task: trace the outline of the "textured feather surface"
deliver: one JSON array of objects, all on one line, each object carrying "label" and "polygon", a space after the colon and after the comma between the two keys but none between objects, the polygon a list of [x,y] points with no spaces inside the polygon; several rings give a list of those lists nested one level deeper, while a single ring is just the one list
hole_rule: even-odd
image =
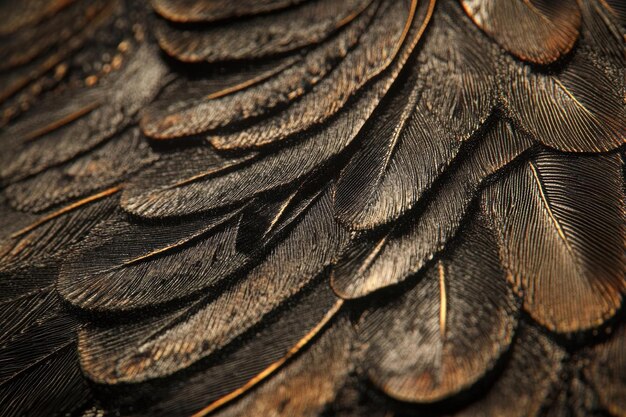
[{"label": "textured feather surface", "polygon": [[[202,96],[195,100],[187,99],[181,102],[175,102],[163,108],[157,108],[144,114],[142,121],[143,130],[148,136],[159,139],[166,139],[192,135],[224,127],[243,120],[260,117],[268,113],[273,109],[281,107],[302,96],[323,80],[337,64],[345,59],[350,50],[356,46],[377,8],[371,7],[337,36],[322,43],[303,58],[264,81],[245,89],[220,97]],[[374,20],[372,26],[375,28],[382,24],[383,15]]]},{"label": "textured feather surface", "polygon": [[550,0],[514,0],[510,1],[488,0],[461,0],[466,11],[476,24],[504,48],[518,58],[538,64],[550,64],[571,50],[578,38],[581,22],[581,14],[576,0],[564,0],[555,2]]},{"label": "textured feather surface", "polygon": [[215,62],[232,60],[255,59],[293,51],[322,41],[357,17],[373,0],[350,0],[339,2],[331,0],[309,1],[300,7],[290,8],[278,13],[268,14],[237,22],[228,22],[224,25],[214,24],[207,26],[183,27],[160,23],[156,29],[156,36],[162,49],[170,55],[184,62]]},{"label": "textured feather surface", "polygon": [[[65,61],[78,51],[97,33],[105,27],[110,27],[114,18],[119,16],[121,10],[119,1],[103,2],[85,2],[93,5],[102,4],[107,5],[96,13],[89,12],[93,9],[88,8],[85,15],[78,18],[83,24],[78,31],[72,33],[68,40],[51,48],[44,49],[32,59],[15,69],[2,72],[0,76],[0,104],[5,104],[13,101],[13,106],[6,107],[0,123],[4,124],[9,120],[21,114],[33,100],[28,97],[38,96],[42,86],[40,81],[51,71],[56,68],[63,67]],[[58,39],[60,31],[57,26],[57,32],[50,36]],[[52,84],[58,83],[58,79],[53,79]],[[24,91],[30,86],[31,91]]]},{"label": "textured feather surface", "polygon": [[228,0],[220,0],[208,2],[201,0],[153,0],[152,3],[155,10],[164,17],[170,20],[178,22],[211,22],[236,17],[250,16],[251,15],[276,11],[304,2],[306,0],[242,0],[234,3]]},{"label": "textured feather surface", "polygon": [[[194,208],[198,206],[204,197],[202,193],[205,189],[202,185],[221,175],[226,175],[230,172],[239,169],[246,169],[242,167],[257,156],[253,153],[235,157],[221,155],[208,146],[199,146],[186,149],[170,154],[162,155],[159,161],[132,178],[125,188],[121,198],[121,206],[125,209],[132,212],[130,203],[136,206],[149,203],[154,200],[159,204],[164,206],[163,211],[167,210],[167,215],[172,216],[189,213],[182,207],[174,207],[177,195],[186,195],[188,199],[198,200],[193,204]],[[200,207],[194,211],[203,211]],[[175,197],[171,201],[166,198]]]},{"label": "textured feather surface", "polygon": [[[156,327],[145,326],[149,331],[149,338],[142,332],[127,333],[123,336],[125,348],[119,351],[114,350],[105,356],[89,356],[90,362],[82,361],[85,369],[94,380],[113,382],[139,381],[173,373],[219,350],[256,324],[291,297],[295,295],[312,282],[332,261],[348,237],[334,220],[330,192],[326,192],[309,210],[299,223],[284,240],[273,249],[264,262],[251,271],[248,275],[207,303],[189,312],[184,319],[169,325],[162,330]],[[116,331],[109,333],[85,333],[81,341],[86,350],[96,349],[106,351],[106,345],[114,346],[120,334]]]},{"label": "textured feather surface", "polygon": [[623,3],[618,0],[604,0],[600,2],[613,16],[618,22],[621,26],[623,31],[626,31],[626,8]]},{"label": "textured feather surface", "polygon": [[27,415],[64,416],[78,409],[91,398],[90,390],[83,378],[78,364],[75,344],[71,344],[54,353],[49,359],[35,364],[32,368],[27,368],[8,384],[0,384],[0,407],[3,411],[3,415],[9,417],[17,417]]},{"label": "textured feather surface", "polygon": [[305,180],[286,192],[280,193],[253,201],[247,206],[242,215],[242,219],[238,233],[237,242],[238,248],[246,252],[253,252],[272,243],[299,220],[324,192],[315,181]]},{"label": "textured feather surface", "polygon": [[12,136],[18,138],[24,138],[32,140],[37,138],[74,121],[100,106],[101,96],[101,92],[97,89],[74,89],[56,96],[53,96],[39,102],[32,112],[27,112],[20,118],[19,122],[9,125],[2,133],[2,137],[7,137]]},{"label": "textured feather surface", "polygon": [[0,143],[11,143],[10,152],[3,153],[0,157],[0,176],[6,180],[21,179],[40,172],[50,167],[67,161],[83,152],[87,151],[110,137],[129,123],[138,110],[156,95],[165,76],[166,68],[153,47],[143,46],[136,53],[133,60],[112,84],[105,87],[100,92],[100,107],[71,123],[33,140],[27,136],[15,138],[8,133],[4,133],[0,139]]},{"label": "textured feather surface", "polygon": [[331,284],[339,295],[346,298],[354,298],[366,295],[378,289],[401,282],[408,276],[419,271],[426,262],[434,256],[456,232],[470,203],[482,182],[490,175],[502,168],[531,146],[532,142],[527,136],[517,132],[507,121],[499,120],[490,129],[486,135],[458,166],[434,191],[434,196],[421,211],[415,214],[411,213],[405,223],[396,223],[372,238],[354,239],[343,254],[333,273]]},{"label": "textured feather surface", "polygon": [[230,417],[251,415],[285,417],[295,416],[308,417],[314,417],[320,415],[335,399],[339,390],[345,382],[352,367],[350,359],[352,342],[354,338],[354,333],[349,322],[343,317],[331,326],[313,345],[273,378],[266,384],[233,406],[216,415],[220,417]]},{"label": "textured feather surface", "polygon": [[0,336],[0,346],[4,346],[16,335],[24,333],[39,322],[42,317],[49,317],[58,314],[59,306],[56,295],[52,289],[52,285],[47,285],[37,289],[28,294],[12,299],[3,299],[0,303],[0,309],[2,316],[0,323],[3,332]]},{"label": "textured feather surface", "polygon": [[[94,225],[101,221],[111,213],[116,202],[112,197],[100,196],[95,195],[92,201],[87,198],[45,215],[40,216],[37,220],[0,242],[0,272],[24,271],[30,268],[38,268],[44,266],[54,259],[58,259],[75,243],[84,237]],[[4,294],[10,294],[13,289],[22,287],[16,282],[9,283],[6,279],[0,281],[0,285],[6,285]],[[22,274],[25,276],[17,279],[28,283],[28,274]]]},{"label": "textured feather surface", "polygon": [[529,326],[521,326],[501,375],[485,397],[454,415],[461,417],[479,416],[490,417],[506,416],[521,417],[538,415],[559,379],[562,366],[562,361],[566,356],[565,351],[554,343],[540,331]]},{"label": "textured feather surface", "polygon": [[235,245],[239,221],[238,211],[234,210],[224,215],[203,216],[193,221],[177,222],[165,225],[135,223],[122,213],[98,225],[81,243],[81,247],[65,261],[57,282],[58,291],[68,302],[85,309],[106,311],[117,310],[127,310],[156,305],[185,297],[218,284],[246,263],[248,258],[236,250]]},{"label": "textured feather surface", "polygon": [[57,167],[50,168],[45,172],[8,186],[5,191],[13,206],[20,210],[40,212],[74,199],[88,195],[118,184],[133,173],[144,170],[149,165],[158,159],[158,155],[151,150],[145,139],[141,136],[138,128],[133,128],[117,135],[101,147]]},{"label": "textured feather surface", "polygon": [[190,415],[195,412],[199,416],[206,415],[230,402],[239,398],[274,374],[288,360],[310,344],[313,340],[337,314],[342,304],[328,287],[327,282],[323,279],[316,283],[299,298],[291,303],[261,329],[234,345],[212,360],[202,369],[183,381],[172,381],[162,390],[156,390],[151,393],[152,402],[146,411],[134,414],[152,416],[170,416],[174,414]]},{"label": "textured feather surface", "polygon": [[585,375],[595,389],[599,396],[600,400],[611,413],[616,416],[622,416],[626,415],[626,381],[623,379],[626,374],[626,328],[622,324],[607,341],[598,345],[591,349],[591,364],[585,371]]},{"label": "textured feather surface", "polygon": [[[421,195],[433,182],[456,152],[460,143],[442,134],[438,126],[432,125],[416,106],[419,92],[416,88],[398,93],[391,101],[383,105],[379,113],[373,118],[375,127],[367,132],[359,149],[341,173],[336,190],[335,205],[339,219],[351,229],[368,229],[393,220],[413,206]],[[417,80],[411,78],[412,84]]]},{"label": "textured feather surface", "polygon": [[164,87],[157,98],[142,110],[142,114],[147,114],[147,119],[156,119],[159,113],[166,113],[168,108],[183,108],[185,104],[204,99],[213,99],[225,96],[251,87],[261,83],[291,67],[302,60],[301,56],[294,54],[256,62],[239,62],[235,65],[228,65],[204,68],[201,77],[195,76],[190,79],[179,74],[173,81]]},{"label": "textured feather surface", "polygon": [[610,74],[611,78],[615,80],[617,86],[624,88],[625,81],[622,72],[626,62],[621,43],[623,38],[623,32],[615,21],[610,11],[608,11],[602,6],[607,4],[606,1],[600,0],[588,2],[581,2],[581,9],[583,16],[583,24],[579,46],[578,46],[580,53],[590,56],[590,59]]},{"label": "textured feather surface", "polygon": [[[8,387],[15,384],[20,378],[23,373],[54,356],[58,351],[70,347],[75,348],[76,331],[81,327],[78,321],[62,310],[56,295],[48,290],[20,300],[19,306],[12,302],[12,307],[26,308],[34,298],[38,298],[39,303],[35,311],[40,314],[30,314],[29,317],[19,318],[16,314],[6,311],[7,318],[12,324],[21,321],[18,326],[14,326],[12,334],[0,346],[0,363],[2,367],[0,374],[0,386]],[[2,309],[5,310],[6,305],[2,305]]]},{"label": "textured feather surface", "polygon": [[622,176],[622,161],[620,155],[594,156],[566,156],[545,151],[516,169],[487,190],[484,197],[485,210],[493,221],[501,242],[502,260],[510,272],[512,281],[524,294],[524,307],[535,319],[548,328],[562,332],[569,332],[595,327],[614,314],[620,306],[625,285],[626,258],[625,245],[626,234],[624,186]]},{"label": "textured feather surface", "polygon": [[[308,94],[275,117],[260,122],[243,131],[230,134],[209,136],[212,146],[222,149],[245,148],[264,145],[276,142],[324,121],[343,108],[349,99],[371,79],[386,70],[400,52],[406,41],[410,43],[409,28],[420,25],[425,17],[416,11],[417,1],[386,2],[382,4],[372,22],[359,40],[358,44],[333,71]],[[419,10],[424,13],[427,9],[423,7]]]},{"label": "textured feather surface", "polygon": [[623,414],[623,293],[626,288],[624,54],[620,5],[611,0],[390,0],[258,0],[252,1],[154,0],[150,1],[26,0],[0,10],[0,414],[73,417],[245,415],[343,417],[475,416],[598,417]]},{"label": "textured feather surface", "polygon": [[79,369],[76,352],[76,331],[81,325],[79,321],[64,311],[52,284],[14,299],[0,301],[0,327],[2,331],[0,335],[0,408],[5,416],[46,415],[54,416],[64,415],[80,408],[82,404],[90,399],[91,395]]},{"label": "textured feather surface", "polygon": [[482,218],[474,218],[467,231],[463,232],[457,247],[429,267],[416,286],[388,304],[366,314],[359,324],[359,337],[366,346],[365,363],[370,379],[387,394],[404,401],[429,402],[440,400],[469,387],[490,370],[512,341],[515,327],[517,306],[513,293],[506,280],[506,274],[500,264],[496,237],[488,230]]},{"label": "textured feather surface", "polygon": [[[462,19],[459,12],[451,7],[437,15],[420,50],[413,70],[406,83],[411,86],[397,94],[393,99],[373,120],[373,127],[365,137],[360,148],[341,174],[336,193],[336,207],[340,219],[353,229],[368,229],[394,219],[414,206],[420,197],[455,156],[462,141],[468,139],[488,117],[495,102],[494,69],[484,53],[490,50],[474,31],[463,25],[453,25],[451,19]],[[447,82],[440,83],[441,73]],[[445,49],[449,45],[454,45],[454,49]]]},{"label": "textured feather surface", "polygon": [[258,194],[292,182],[306,175],[342,151],[353,141],[390,87],[425,29],[433,3],[422,6],[426,9],[426,16],[410,30],[408,40],[403,46],[395,62],[385,76],[378,79],[338,116],[323,126],[317,131],[310,132],[296,144],[284,148],[260,158],[248,166],[227,174],[207,179],[203,177],[197,181],[184,183],[174,187],[162,189],[129,189],[124,192],[121,204],[129,212],[146,217],[158,217],[172,215],[191,214],[234,203]]},{"label": "textured feather surface", "polygon": [[572,152],[599,152],[615,149],[626,142],[626,128],[623,122],[626,118],[626,108],[623,103],[623,88],[616,88],[607,74],[585,54],[577,52],[558,74],[554,75],[545,74],[535,71],[531,67],[508,60],[508,82],[511,86],[504,98],[505,106],[510,116],[514,119],[539,141],[549,146],[560,150]]}]

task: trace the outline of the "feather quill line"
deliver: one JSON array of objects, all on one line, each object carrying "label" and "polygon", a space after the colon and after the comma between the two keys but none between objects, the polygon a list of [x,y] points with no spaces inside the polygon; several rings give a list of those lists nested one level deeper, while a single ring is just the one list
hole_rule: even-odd
[{"label": "feather quill line", "polygon": [[12,234],[11,238],[15,239],[60,216],[85,205],[109,196],[121,191],[122,186],[118,185],[92,195],[70,204],[58,210],[43,217],[26,227]]},{"label": "feather quill line", "polygon": [[443,340],[446,334],[447,304],[447,300],[445,278],[445,268],[442,262],[440,260],[438,263],[438,269],[440,292],[440,334]]},{"label": "feather quill line", "polygon": [[282,64],[271,70],[252,78],[235,85],[228,87],[210,94],[205,97],[207,100],[211,100],[223,97],[230,94],[237,92],[252,86],[261,82],[277,74],[290,67],[301,59],[292,59]]},{"label": "feather quill line", "polygon": [[203,417],[237,398],[261,382],[266,378],[271,375],[292,357],[296,354],[312,340],[326,325],[336,314],[340,309],[344,303],[344,299],[339,299],[316,326],[312,329],[289,350],[282,358],[271,364],[241,387],[218,399],[194,414],[190,417]]}]

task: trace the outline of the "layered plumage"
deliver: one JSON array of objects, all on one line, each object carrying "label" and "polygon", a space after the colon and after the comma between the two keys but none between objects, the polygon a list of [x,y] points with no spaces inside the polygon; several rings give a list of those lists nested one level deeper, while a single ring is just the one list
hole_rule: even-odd
[{"label": "layered plumage", "polygon": [[255,1],[153,0],[151,4],[127,1],[29,0],[0,6],[0,415],[140,416],[415,416],[626,416],[626,325],[622,306],[626,283],[626,128],[623,6],[613,1],[481,0],[271,0]]}]

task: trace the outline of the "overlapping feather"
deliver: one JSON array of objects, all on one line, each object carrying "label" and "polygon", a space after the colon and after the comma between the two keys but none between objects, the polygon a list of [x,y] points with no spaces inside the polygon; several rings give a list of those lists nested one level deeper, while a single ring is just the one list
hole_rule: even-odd
[{"label": "overlapping feather", "polygon": [[[147,11],[142,5],[114,4],[93,15],[82,15],[88,3],[75,0],[35,9],[30,0],[12,9],[14,23],[0,23],[1,79],[6,80],[3,122],[21,116],[0,134],[2,172],[0,286],[0,363],[8,364],[0,373],[0,406],[19,414],[148,415],[368,415],[428,413],[454,415],[572,415],[598,412],[623,413],[621,304],[624,291],[624,161],[624,89],[619,7],[609,1],[578,2],[462,0],[460,4],[429,1],[377,1],[275,0],[228,2],[154,0],[156,38],[145,32]],[[25,88],[81,48],[103,21],[114,13],[123,38],[111,37],[121,54],[85,88],[53,80],[27,92]],[[95,381],[102,401],[96,406],[80,373]],[[609,334],[592,347],[585,347],[604,326]],[[154,139],[185,138],[151,145],[141,132]],[[88,311],[86,329],[72,314]],[[352,350],[352,325],[356,326],[360,346]],[[58,304],[57,293],[70,303],[72,311]],[[69,31],[55,33],[60,22],[68,22]],[[77,329],[80,333],[77,365],[74,342]],[[519,302],[529,315],[516,315]],[[351,313],[334,319],[343,306]],[[93,57],[85,50],[77,62]],[[59,81],[69,69],[59,66]],[[438,404],[413,407],[405,402]]]}]

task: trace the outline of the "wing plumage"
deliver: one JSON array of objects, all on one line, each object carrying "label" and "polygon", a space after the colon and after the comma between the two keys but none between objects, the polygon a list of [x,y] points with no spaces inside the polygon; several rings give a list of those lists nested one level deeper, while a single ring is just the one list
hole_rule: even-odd
[{"label": "wing plumage", "polygon": [[623,416],[626,348],[622,299],[626,290],[625,105],[623,7],[611,0],[346,0],[270,0],[254,1],[152,0],[151,4],[127,1],[29,0],[0,9],[0,52],[0,314],[0,410],[7,415],[96,416],[400,416]]}]

